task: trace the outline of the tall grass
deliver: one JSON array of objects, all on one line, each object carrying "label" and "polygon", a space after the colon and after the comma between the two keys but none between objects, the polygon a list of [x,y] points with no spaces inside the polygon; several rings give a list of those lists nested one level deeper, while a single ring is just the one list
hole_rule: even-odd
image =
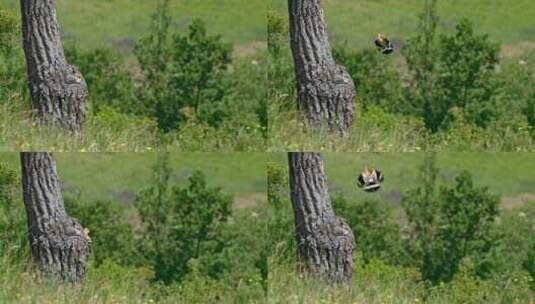
[{"label": "tall grass", "polygon": [[29,267],[29,261],[20,261],[18,257],[13,257],[3,254],[0,258],[0,283],[2,287],[0,291],[0,303],[71,303],[75,304],[96,303],[214,303],[264,303],[264,298],[261,294],[241,293],[248,288],[242,290],[234,288],[231,283],[220,280],[214,280],[204,277],[192,278],[180,284],[168,286],[160,285],[151,281],[152,271],[147,268],[123,267],[111,262],[106,263],[98,267],[89,266],[85,282],[80,287],[38,277]]},{"label": "tall grass", "polygon": [[[18,257],[12,256],[8,254],[0,255],[0,282],[3,286],[0,292],[0,302],[5,303],[149,303],[153,296],[148,289],[147,278],[150,274],[147,270],[139,269],[127,271],[116,266],[108,265],[98,269],[90,267],[84,285],[79,287],[62,284],[58,282],[37,277],[29,265],[30,261],[22,260]],[[116,273],[120,270],[122,273],[119,281]]]},{"label": "tall grass", "polygon": [[467,274],[460,274],[453,282],[433,287],[427,286],[421,279],[417,269],[397,266],[390,266],[378,260],[374,260],[367,264],[363,264],[357,256],[356,261],[356,268],[351,282],[347,285],[331,285],[309,278],[305,278],[297,272],[295,263],[281,260],[276,255],[270,258],[269,286],[268,303],[332,303],[365,304],[438,303],[442,304],[459,303],[534,303],[533,294],[529,287],[530,281],[529,275],[521,273],[512,274],[508,276],[484,280],[474,278]]},{"label": "tall grass", "polygon": [[275,256],[270,259],[269,288],[269,303],[414,303],[422,297],[423,285],[418,283],[418,274],[415,270],[398,268],[385,265],[379,262],[365,266],[358,263],[353,279],[348,286],[340,285],[330,285],[314,279],[306,278],[296,271],[295,262],[281,261]]},{"label": "tall grass", "polygon": [[89,115],[82,136],[75,136],[58,128],[39,126],[25,107],[26,102],[20,99],[14,99],[5,103],[0,103],[0,151],[17,151],[42,150],[91,152],[100,151],[132,151],[136,152],[158,150],[160,143],[155,122],[144,118],[133,119],[125,115],[111,111],[101,116]]},{"label": "tall grass", "polygon": [[[407,118],[396,118],[392,115],[382,114],[382,117],[360,113],[356,115],[350,137],[340,137],[324,128],[315,129],[309,128],[304,123],[305,119],[297,110],[285,111],[276,110],[278,101],[271,99],[270,103],[269,120],[269,151],[335,151],[358,152],[380,152],[384,151],[395,152],[412,152],[426,149],[426,133],[425,128],[421,122],[415,119]],[[286,99],[285,103],[291,101]]]},{"label": "tall grass", "polygon": [[425,127],[421,119],[413,117],[388,113],[378,108],[374,108],[356,113],[350,135],[343,138],[324,129],[310,128],[305,125],[305,119],[300,112],[295,109],[287,110],[289,104],[296,103],[296,96],[281,94],[270,99],[269,108],[269,132],[268,145],[270,151],[326,151],[365,152],[410,152],[434,150],[441,151],[499,151],[516,152],[533,151],[535,144],[531,129],[516,130],[509,126],[501,126],[485,129],[476,127],[461,120],[446,132],[431,134]]}]

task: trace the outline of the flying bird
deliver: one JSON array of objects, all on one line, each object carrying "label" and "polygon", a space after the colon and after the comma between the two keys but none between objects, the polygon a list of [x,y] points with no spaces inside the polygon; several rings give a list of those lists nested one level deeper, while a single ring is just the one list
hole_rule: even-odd
[{"label": "flying bird", "polygon": [[358,177],[357,180],[357,185],[365,191],[368,192],[374,192],[380,189],[381,183],[384,179],[384,177],[381,171],[377,169],[370,169],[366,166],[364,170]]},{"label": "flying bird", "polygon": [[392,43],[381,33],[379,33],[376,38],[374,42],[378,49],[381,53],[387,55],[387,54],[391,54],[394,50]]}]

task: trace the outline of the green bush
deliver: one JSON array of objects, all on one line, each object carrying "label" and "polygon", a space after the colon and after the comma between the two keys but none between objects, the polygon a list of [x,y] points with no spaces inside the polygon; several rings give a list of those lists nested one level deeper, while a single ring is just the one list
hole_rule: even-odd
[{"label": "green bush", "polygon": [[514,121],[522,127],[531,127],[531,131],[535,130],[535,86],[533,85],[535,81],[535,73],[534,75],[535,65],[532,63],[535,59],[535,52],[529,51],[517,58],[511,58],[503,61],[498,72],[499,91],[496,94],[495,98],[499,113],[501,113],[503,118]]},{"label": "green bush", "polygon": [[[161,156],[153,171],[153,179],[150,185],[139,194],[136,203],[142,225],[139,242],[139,249],[147,263],[153,267],[156,280],[168,283],[178,281],[191,270],[189,266],[190,261],[201,258],[206,255],[213,256],[221,252],[225,246],[221,233],[224,226],[231,214],[231,198],[221,193],[221,189],[207,187],[204,175],[200,172],[195,172],[188,178],[188,187],[170,186],[170,172],[167,156]],[[221,265],[217,259],[203,259],[206,263],[202,265],[203,273],[215,277],[221,274]]]},{"label": "green bush", "polygon": [[[296,109],[296,102],[291,98],[295,96],[296,85],[295,83],[294,64],[291,55],[289,45],[289,31],[287,18],[275,10],[270,9],[268,12],[268,35],[267,39],[268,47],[268,55],[269,61],[268,65],[267,78],[269,108],[276,109],[276,111],[287,111]],[[285,97],[289,102],[281,103],[276,102]],[[270,117],[276,113],[269,113]]]},{"label": "green bush", "polygon": [[[458,270],[462,259],[471,255],[484,253],[489,251],[492,245],[490,241],[492,225],[498,214],[498,197],[490,194],[487,188],[474,186],[471,174],[466,171],[461,172],[455,179],[456,183],[455,187],[442,186],[438,191],[436,184],[436,179],[438,172],[435,163],[435,156],[427,156],[421,169],[420,186],[404,195],[402,202],[411,230],[407,244],[409,251],[420,270],[424,279],[434,283],[451,281]],[[476,269],[480,272],[481,265],[476,265]]]},{"label": "green bush", "polygon": [[122,113],[127,113],[140,114],[144,110],[139,108],[138,103],[135,98],[134,83],[130,73],[125,63],[120,55],[115,50],[108,48],[99,48],[89,51],[82,51],[73,43],[68,43],[65,47],[65,54],[69,62],[77,66],[83,75],[88,86],[90,103],[94,113],[98,113],[102,107],[111,107]]},{"label": "green bush", "polygon": [[401,264],[404,262],[402,246],[400,240],[400,228],[393,218],[392,211],[379,201],[375,200],[368,200],[361,202],[349,202],[341,193],[333,198],[333,207],[337,215],[347,220],[352,230],[356,240],[356,251],[363,260],[364,263],[368,263],[373,259],[378,259],[393,264]]},{"label": "green bush", "polygon": [[498,54],[499,46],[489,41],[487,35],[475,36],[472,23],[464,18],[456,27],[456,33],[451,36],[442,35],[438,46],[440,51],[437,85],[440,94],[431,109],[435,118],[431,125],[432,129],[448,123],[448,111],[453,107],[460,107],[464,109],[467,119],[479,126],[484,127],[497,118],[496,105],[491,101],[496,91],[497,84],[494,79],[495,75],[495,66],[499,63]]},{"label": "green bush", "polygon": [[13,257],[19,259],[27,252],[28,246],[28,239],[26,233],[27,230],[26,217],[24,210],[24,204],[18,197],[20,194],[20,182],[17,171],[13,169],[9,164],[0,162],[0,257],[4,256]]},{"label": "green bush", "polygon": [[209,36],[203,22],[197,18],[190,24],[188,35],[175,34],[169,39],[169,29],[170,21],[168,1],[159,4],[158,9],[153,18],[153,24],[150,34],[140,40],[135,49],[135,54],[145,77],[138,93],[148,114],[156,118],[160,128],[166,131],[178,128],[187,117],[182,112],[189,108],[196,117],[214,126],[219,125],[225,117],[226,109],[223,99],[232,84],[224,77],[227,67],[231,62],[231,48],[222,42],[220,36]]},{"label": "green bush", "polygon": [[222,228],[222,241],[225,245],[219,254],[206,255],[200,260],[204,265],[215,264],[219,264],[220,269],[217,269],[219,274],[215,272],[211,277],[217,277],[222,281],[228,282],[228,285],[233,286],[241,291],[236,293],[242,297],[255,298],[260,298],[267,292],[269,267],[267,263],[267,257],[270,252],[268,248],[268,236],[267,221],[269,221],[264,205],[265,201],[257,201],[258,207],[254,207],[249,210],[238,211],[233,213],[233,217]]},{"label": "green bush", "polygon": [[136,260],[136,255],[134,243],[134,238],[133,227],[127,220],[124,207],[113,201],[107,201],[81,202],[77,199],[70,197],[65,197],[65,206],[69,214],[77,219],[85,228],[89,229],[92,242],[92,253],[95,265],[99,266],[106,261],[112,261],[120,265],[132,265]]},{"label": "green bush", "polygon": [[475,304],[480,303],[530,303],[532,296],[532,292],[529,287],[529,276],[522,272],[511,272],[504,275],[496,276],[490,279],[484,280],[475,275],[475,267],[473,261],[469,259],[464,259],[461,264],[458,272],[450,283],[442,283],[429,289],[425,296],[427,303],[471,303]]},{"label": "green bush", "polygon": [[410,72],[414,78],[411,85],[407,86],[404,96],[408,104],[412,104],[416,114],[423,117],[428,128],[435,132],[442,128],[446,128],[453,118],[450,114],[450,110],[455,107],[461,108],[469,121],[484,127],[497,117],[496,108],[492,98],[496,91],[498,84],[495,80],[495,67],[498,63],[498,46],[490,41],[486,35],[475,35],[471,21],[462,19],[456,27],[456,32],[451,35],[442,34],[437,40],[437,28],[438,18],[436,14],[435,1],[431,2],[420,19],[419,31],[416,36],[411,38],[402,51]]},{"label": "green bush", "polygon": [[407,113],[407,105],[404,104],[401,95],[401,82],[399,73],[392,66],[392,60],[372,49],[365,49],[357,52],[353,52],[344,46],[336,46],[333,51],[333,55],[336,61],[346,67],[354,82],[357,93],[357,98],[360,103],[363,110],[366,111],[372,105],[393,113]]},{"label": "green bush", "polygon": [[535,202],[531,202],[524,207],[509,211],[503,214],[498,222],[493,227],[491,231],[491,236],[492,248],[487,252],[476,255],[480,263],[479,273],[484,277],[492,277],[496,275],[506,275],[515,272],[519,273],[523,271],[529,273],[531,285],[535,290],[535,240],[533,237],[533,225],[535,222],[535,215],[532,210],[535,210]]},{"label": "green bush", "polygon": [[268,184],[267,188],[268,194],[268,237],[269,251],[272,255],[275,253],[282,257],[289,259],[293,259],[297,248],[295,238],[293,233],[294,229],[294,219],[291,204],[288,198],[288,173],[286,167],[275,163],[269,163],[267,166],[267,172]]},{"label": "green bush", "polygon": [[24,61],[24,55],[20,44],[21,28],[17,17],[4,10],[0,9],[0,96],[0,104],[8,102],[15,96],[28,96],[26,69]]},{"label": "green bush", "polygon": [[289,30],[287,22],[285,18],[275,10],[269,9],[267,15],[267,41],[268,49],[269,53],[272,58],[277,59],[281,56],[282,49],[284,48],[284,44],[287,42]]},{"label": "green bush", "polygon": [[[249,128],[246,133],[252,134],[261,132],[263,141],[267,138],[268,122],[267,110],[268,104],[267,95],[268,89],[266,85],[266,76],[267,62],[264,52],[260,52],[253,57],[237,58],[234,59],[230,71],[224,76],[232,79],[233,89],[227,94],[225,103],[228,108],[228,114],[226,120],[222,123],[223,127],[227,121],[231,123],[235,126],[240,126],[243,128]],[[228,128],[230,134],[242,131],[236,131],[232,132],[232,129]]]}]

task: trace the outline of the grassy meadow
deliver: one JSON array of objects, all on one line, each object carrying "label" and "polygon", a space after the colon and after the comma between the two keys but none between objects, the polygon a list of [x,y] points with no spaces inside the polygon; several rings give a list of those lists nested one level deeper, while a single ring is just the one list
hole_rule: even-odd
[{"label": "grassy meadow", "polygon": [[[423,160],[425,153],[335,153],[323,152],[323,156],[331,194],[339,192],[356,200],[378,197],[386,202],[396,205],[400,202],[401,193],[417,186],[419,167]],[[535,173],[535,155],[531,153],[462,153],[437,153],[437,165],[440,171],[438,179],[439,184],[451,184],[460,171],[467,170],[473,173],[476,186],[488,186],[490,191],[505,197],[504,202],[509,202],[508,198],[516,198],[521,202],[525,196],[535,200]],[[365,166],[379,168],[385,175],[385,181],[379,193],[369,194],[364,192],[356,186],[356,179]],[[286,154],[274,153],[270,157],[274,162],[286,166],[287,158]]]},{"label": "grassy meadow", "polygon": [[[91,49],[104,46],[113,47],[127,53],[131,52],[135,41],[148,30],[150,22],[150,13],[156,10],[156,1],[129,0],[97,0],[78,2],[59,0],[57,10],[59,21],[63,29],[65,39],[74,39],[82,49]],[[170,0],[170,11],[172,18],[172,26],[180,31],[184,32],[193,18],[199,18],[209,23],[209,33],[222,35],[225,42],[235,44],[239,55],[241,51],[247,54],[254,53],[254,48],[264,48],[266,39],[265,20],[266,5],[263,1],[229,0],[216,0],[196,1]],[[0,6],[14,13],[19,14],[19,1],[13,0],[1,0]]]},{"label": "grassy meadow", "polygon": [[[333,44],[346,43],[353,48],[368,48],[377,33],[382,32],[396,40],[404,40],[416,31],[419,13],[422,9],[423,1],[417,0],[398,1],[394,0],[383,0],[379,1],[369,0],[358,1],[338,0],[324,0],[323,4],[331,40]],[[535,31],[531,25],[531,20],[535,12],[535,3],[528,0],[515,1],[511,0],[474,0],[470,1],[452,0],[439,0],[436,5],[440,15],[439,27],[441,31],[445,32],[454,30],[455,26],[462,17],[468,18],[477,24],[477,31],[489,35],[491,39],[499,41],[509,48],[514,46],[535,48]],[[279,12],[287,14],[286,1],[278,0],[270,0],[270,7]]]},{"label": "grassy meadow", "polygon": [[[85,200],[116,199],[126,204],[132,203],[137,191],[142,188],[151,178],[152,167],[158,157],[158,153],[54,153],[58,171],[66,194],[79,195]],[[170,153],[170,164],[173,169],[172,175],[175,182],[179,184],[184,183],[194,170],[200,170],[209,177],[207,181],[209,186],[222,188],[225,193],[233,196],[237,201],[252,200],[252,203],[266,193],[265,161],[266,155],[259,153]],[[6,162],[17,168],[20,162],[18,153],[0,153],[0,162]]]}]

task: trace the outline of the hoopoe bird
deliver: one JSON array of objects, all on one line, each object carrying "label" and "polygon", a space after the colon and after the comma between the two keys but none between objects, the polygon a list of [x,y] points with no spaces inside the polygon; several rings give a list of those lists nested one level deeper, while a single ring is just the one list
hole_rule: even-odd
[{"label": "hoopoe bird", "polygon": [[357,185],[365,191],[368,192],[374,192],[380,189],[381,183],[384,179],[384,177],[381,171],[377,169],[370,169],[366,166],[364,170],[358,177],[357,180]]},{"label": "hoopoe bird", "polygon": [[375,40],[375,44],[380,52],[383,54],[391,54],[394,50],[392,43],[381,33],[379,33],[376,38]]}]

